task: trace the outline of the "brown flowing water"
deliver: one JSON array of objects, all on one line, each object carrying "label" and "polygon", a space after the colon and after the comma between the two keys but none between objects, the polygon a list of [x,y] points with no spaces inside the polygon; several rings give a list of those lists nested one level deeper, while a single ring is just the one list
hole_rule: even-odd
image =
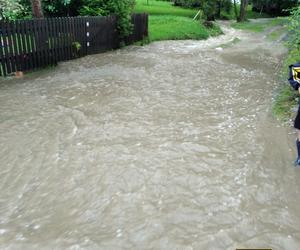
[{"label": "brown flowing water", "polygon": [[[207,249],[220,250],[247,247],[300,250],[300,170],[291,165],[295,156],[293,131],[283,126],[272,117],[271,109],[274,92],[278,85],[277,71],[286,51],[281,43],[268,41],[263,34],[245,33],[224,27],[226,35],[204,41],[176,41],[156,42],[143,47],[133,46],[121,50],[90,56],[61,64],[55,68],[30,74],[21,79],[0,80],[0,249],[9,249]],[[237,37],[242,41],[234,43]],[[221,44],[228,44],[221,49]]]}]

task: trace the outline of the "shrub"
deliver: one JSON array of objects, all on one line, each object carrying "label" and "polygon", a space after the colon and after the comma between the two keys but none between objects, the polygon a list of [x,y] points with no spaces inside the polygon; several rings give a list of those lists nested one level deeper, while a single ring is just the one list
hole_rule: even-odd
[{"label": "shrub", "polygon": [[291,17],[290,15],[289,20],[290,22],[288,28],[289,26],[289,47],[292,48],[299,50],[300,50],[300,6],[296,7],[298,8],[294,8],[291,12]]},{"label": "shrub", "polygon": [[0,20],[5,19],[11,20],[16,19],[18,15],[22,12],[22,7],[19,2],[20,1],[12,0],[0,0]]},{"label": "shrub", "polygon": [[132,30],[131,15],[135,2],[134,0],[121,0],[123,1],[117,0],[84,0],[84,4],[79,11],[81,15],[98,16],[112,15],[116,15],[118,19],[118,23],[117,26],[121,39],[123,39],[130,34]]}]

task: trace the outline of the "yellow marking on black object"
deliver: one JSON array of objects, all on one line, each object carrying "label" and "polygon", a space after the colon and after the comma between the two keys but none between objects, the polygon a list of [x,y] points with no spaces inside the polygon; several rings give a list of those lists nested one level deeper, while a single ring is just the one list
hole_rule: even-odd
[{"label": "yellow marking on black object", "polygon": [[293,67],[292,70],[292,72],[294,80],[298,82],[299,84],[300,82],[300,67]]}]

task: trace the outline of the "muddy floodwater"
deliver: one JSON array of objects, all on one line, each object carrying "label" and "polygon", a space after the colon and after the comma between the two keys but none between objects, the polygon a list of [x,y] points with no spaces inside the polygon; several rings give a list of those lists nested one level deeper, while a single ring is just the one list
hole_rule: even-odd
[{"label": "muddy floodwater", "polygon": [[56,67],[27,75],[22,79],[0,79],[0,249],[106,249],[223,250],[239,248],[272,248],[276,250],[300,250],[300,169],[295,168],[292,163],[296,155],[292,128],[281,124],[272,117],[271,108],[275,90],[279,86],[277,74],[286,51],[280,42],[269,41],[264,34],[247,33],[223,27],[226,35],[204,41],[174,41],[156,42],[143,47],[133,46],[116,51],[90,56],[60,64]]}]

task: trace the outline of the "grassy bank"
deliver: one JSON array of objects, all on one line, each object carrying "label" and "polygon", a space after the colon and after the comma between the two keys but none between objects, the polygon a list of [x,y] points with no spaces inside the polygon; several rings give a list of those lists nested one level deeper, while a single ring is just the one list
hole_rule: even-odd
[{"label": "grassy bank", "polygon": [[280,73],[280,79],[281,85],[279,88],[273,107],[273,112],[275,116],[279,119],[283,121],[286,121],[290,119],[294,116],[295,112],[292,108],[297,105],[299,96],[298,92],[296,91],[289,85],[287,80],[288,76],[288,66],[295,63],[300,61],[300,51],[298,50],[290,50],[288,55],[283,64],[282,69]]},{"label": "grassy bank", "polygon": [[174,40],[193,39],[195,40],[206,39],[210,36],[214,36],[222,33],[221,29],[217,26],[212,27],[214,28],[209,29],[203,26],[199,21],[195,21],[190,18],[185,17],[171,16],[149,16],[149,37],[150,41],[167,40]]}]

